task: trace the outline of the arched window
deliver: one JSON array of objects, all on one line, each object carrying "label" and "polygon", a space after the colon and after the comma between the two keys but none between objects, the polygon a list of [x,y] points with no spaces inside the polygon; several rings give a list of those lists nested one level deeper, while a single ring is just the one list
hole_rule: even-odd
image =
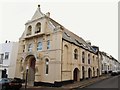
[{"label": "arched window", "polygon": [[45,66],[46,64],[45,69],[45,74],[48,74],[49,68],[49,60],[47,58],[45,61]]},{"label": "arched window", "polygon": [[85,54],[83,50],[82,55],[82,63],[85,63]]},{"label": "arched window", "polygon": [[47,40],[47,49],[50,49],[50,40]]},{"label": "arched window", "polygon": [[40,33],[41,31],[41,23],[38,23],[36,24],[35,33]]},{"label": "arched window", "polygon": [[74,51],[74,59],[78,59],[78,50],[76,48]]},{"label": "arched window", "polygon": [[64,57],[66,58],[64,58],[67,62],[68,58],[68,46],[66,44],[64,47]]},{"label": "arched window", "polygon": [[31,52],[32,50],[32,44],[29,44],[28,47],[28,51]]},{"label": "arched window", "polygon": [[42,50],[42,42],[38,42],[37,47],[38,52],[40,50]]},{"label": "arched window", "polygon": [[32,34],[32,26],[30,25],[27,30],[27,32],[26,36],[28,36]]},{"label": "arched window", "polygon": [[90,64],[90,54],[88,54],[88,64]]}]

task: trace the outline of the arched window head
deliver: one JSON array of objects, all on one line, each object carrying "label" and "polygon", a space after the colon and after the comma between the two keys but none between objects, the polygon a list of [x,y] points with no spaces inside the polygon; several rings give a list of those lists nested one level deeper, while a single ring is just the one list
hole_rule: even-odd
[{"label": "arched window head", "polygon": [[45,74],[48,74],[49,70],[49,60],[47,58],[45,61]]},{"label": "arched window head", "polygon": [[35,33],[40,33],[41,31],[41,23],[37,23],[35,29]]},{"label": "arched window head", "polygon": [[78,50],[76,48],[74,51],[74,59],[78,59]]},{"label": "arched window head", "polygon": [[32,25],[28,26],[27,33],[26,35],[28,36],[32,34],[32,26],[30,26]]},{"label": "arched window head", "polygon": [[86,62],[85,61],[85,52],[83,50],[82,55],[82,63]]}]

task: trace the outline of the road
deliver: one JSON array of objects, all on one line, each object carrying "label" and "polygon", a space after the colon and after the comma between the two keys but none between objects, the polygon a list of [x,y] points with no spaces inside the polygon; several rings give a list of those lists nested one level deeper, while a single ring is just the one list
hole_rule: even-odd
[{"label": "road", "polygon": [[[95,88],[104,88],[102,90],[106,90],[107,88],[110,88],[108,90],[118,90],[118,87],[120,87],[120,75],[119,76],[112,76],[111,78],[100,81],[99,81],[98,82],[81,89],[81,88],[72,89],[72,90],[84,90],[84,89],[87,90],[87,89],[90,90],[91,87],[91,90],[94,90]],[[61,90],[61,88],[52,88],[52,87],[49,87],[49,88],[28,88],[26,90]],[[62,90],[71,90],[71,89],[68,88],[62,88]],[[25,90],[24,88],[21,88],[20,90]],[[94,89],[92,89],[93,87]],[[118,83],[119,83],[119,84]],[[119,86],[118,85],[119,85]],[[106,89],[105,89],[106,88]]]},{"label": "road", "polygon": [[[88,86],[84,88],[118,88],[118,85],[120,86],[120,79],[120,75],[118,76],[114,76],[110,78],[96,83]],[[119,83],[119,84],[118,84],[118,83]]]}]

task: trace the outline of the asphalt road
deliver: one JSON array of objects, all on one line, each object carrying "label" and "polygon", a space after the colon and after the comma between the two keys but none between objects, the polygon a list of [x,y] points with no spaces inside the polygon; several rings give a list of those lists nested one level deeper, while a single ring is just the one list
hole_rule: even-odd
[{"label": "asphalt road", "polygon": [[114,76],[108,79],[106,79],[102,81],[95,83],[84,88],[116,88],[120,87],[120,75],[118,76]]},{"label": "asphalt road", "polygon": [[[107,88],[110,88],[108,90],[118,90],[118,87],[120,87],[120,75],[118,76],[112,76],[111,78],[103,80],[88,86],[84,88],[79,88],[73,89],[72,90],[92,90],[96,90],[95,88],[102,88],[102,89],[103,90],[107,90]],[[26,90],[70,90],[72,89],[68,89],[70,88],[61,88],[63,89],[59,88],[27,88]],[[25,90],[24,88],[19,89],[21,90]],[[102,90],[100,89],[96,89],[98,90]],[[90,89],[90,88],[91,88],[92,89]]]}]

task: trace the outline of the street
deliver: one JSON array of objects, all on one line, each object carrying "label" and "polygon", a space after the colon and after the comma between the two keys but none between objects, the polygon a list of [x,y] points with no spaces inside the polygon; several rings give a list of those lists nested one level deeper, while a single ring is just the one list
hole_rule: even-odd
[{"label": "street", "polygon": [[119,82],[120,84],[120,75],[118,76],[114,76],[108,79],[95,83],[84,88],[118,88],[119,83],[118,85]]}]

